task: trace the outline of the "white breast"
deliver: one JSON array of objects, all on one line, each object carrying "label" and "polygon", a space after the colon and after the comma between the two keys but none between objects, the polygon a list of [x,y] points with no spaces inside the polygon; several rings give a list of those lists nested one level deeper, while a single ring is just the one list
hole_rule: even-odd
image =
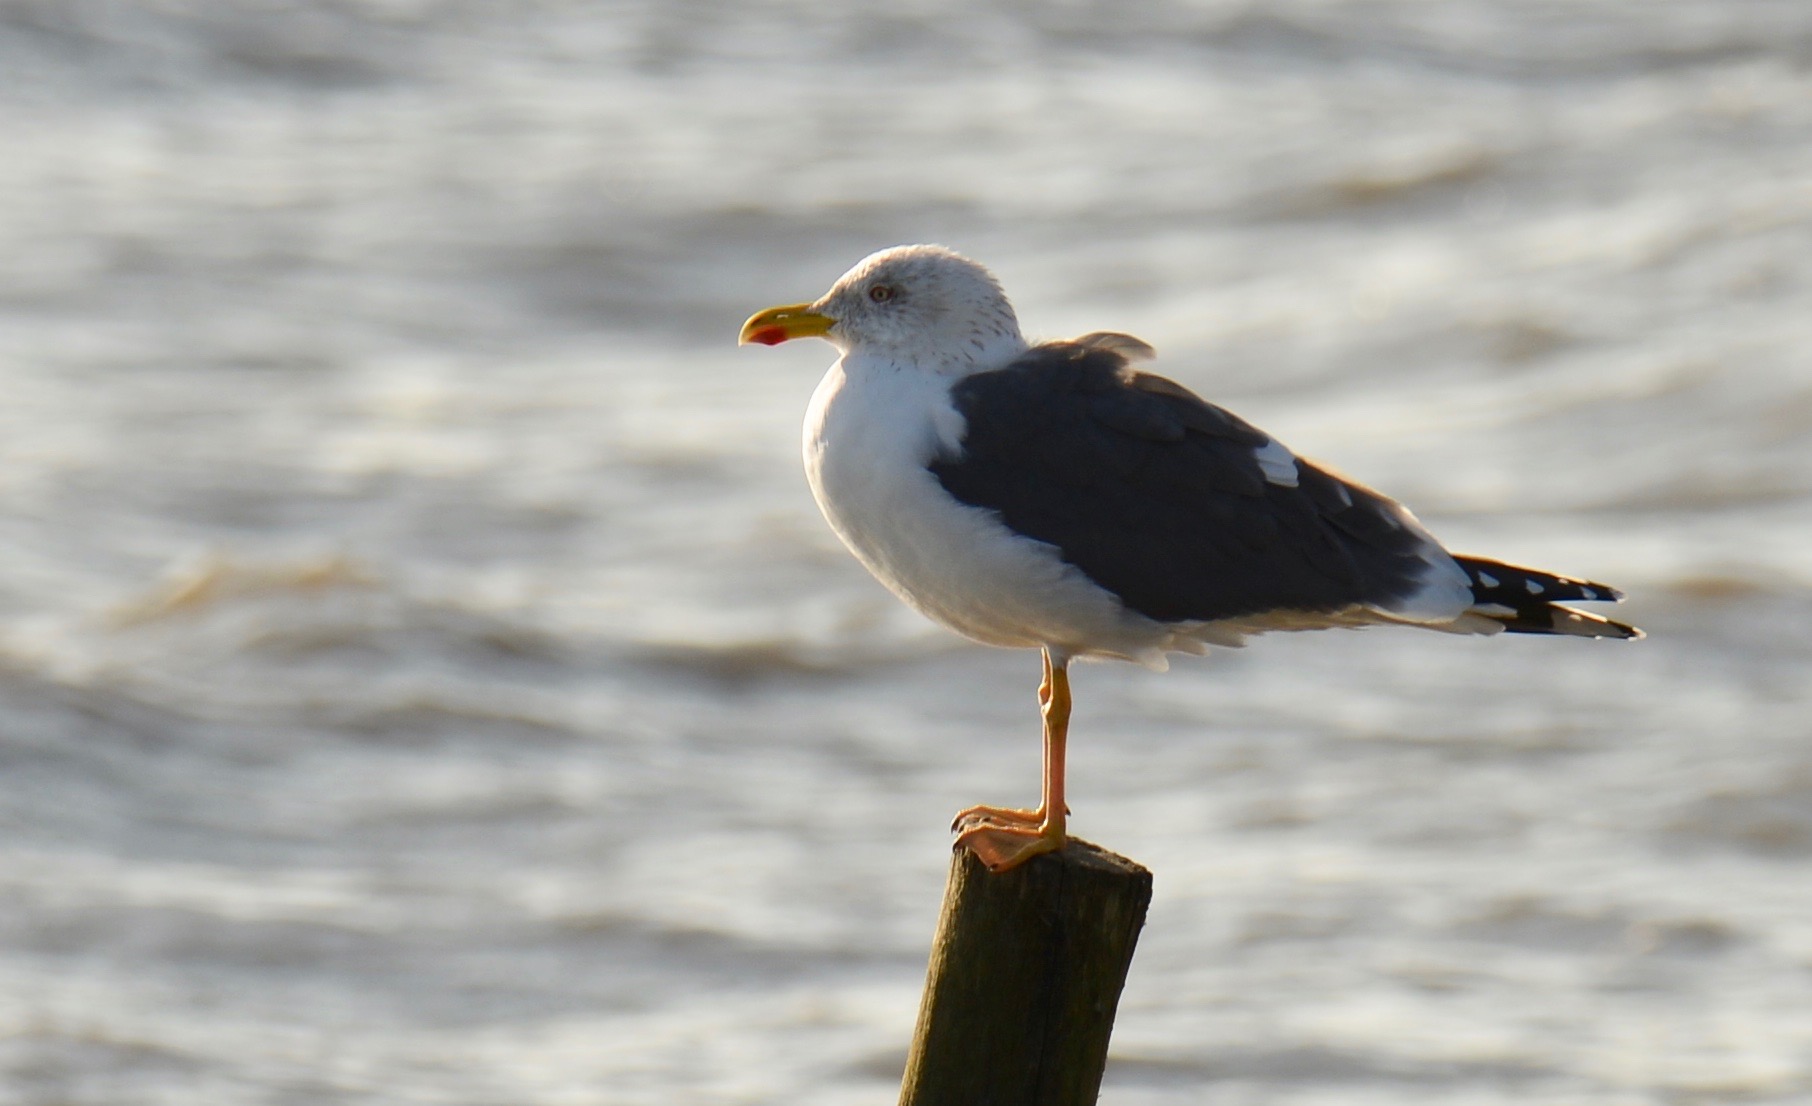
[{"label": "white breast", "polygon": [[1059,557],[1054,547],[1015,535],[993,512],[954,501],[925,465],[942,451],[953,452],[960,446],[965,423],[948,398],[949,379],[922,370],[844,360],[831,368],[813,396],[804,429],[804,462],[813,494],[833,530],[876,577],[910,605],[964,635],[996,646],[1048,646],[1062,653],[1116,655],[1149,662],[1172,634],[1149,620],[1124,610],[1117,600]]}]

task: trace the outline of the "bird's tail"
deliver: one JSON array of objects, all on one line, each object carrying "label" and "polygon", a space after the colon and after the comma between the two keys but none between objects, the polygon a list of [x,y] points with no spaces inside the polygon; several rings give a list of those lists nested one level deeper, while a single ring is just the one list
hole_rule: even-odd
[{"label": "bird's tail", "polygon": [[1507,632],[1553,634],[1638,640],[1645,635],[1639,628],[1559,604],[1563,601],[1621,601],[1622,593],[1608,586],[1477,557],[1457,556],[1456,560],[1469,577],[1475,605],[1470,611],[1501,623]]}]

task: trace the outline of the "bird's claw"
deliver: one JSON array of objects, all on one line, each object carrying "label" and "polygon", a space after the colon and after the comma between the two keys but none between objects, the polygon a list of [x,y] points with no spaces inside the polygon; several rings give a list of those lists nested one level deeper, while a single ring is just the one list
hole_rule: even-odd
[{"label": "bird's claw", "polygon": [[[1044,811],[984,806],[976,806],[957,812],[949,828],[955,833],[982,826],[1029,827],[1034,829],[1043,825],[1045,818]],[[1064,813],[1067,817],[1071,812],[1066,804]]]},{"label": "bird's claw", "polygon": [[958,812],[954,817],[950,827],[952,831],[960,832],[977,826],[988,825],[1036,828],[1044,822],[1043,811],[977,805]]},{"label": "bird's claw", "polygon": [[998,873],[1015,867],[1036,856],[1061,849],[1067,839],[1061,825],[1003,826],[982,823],[970,826],[957,837],[953,847],[968,848],[990,871]]}]

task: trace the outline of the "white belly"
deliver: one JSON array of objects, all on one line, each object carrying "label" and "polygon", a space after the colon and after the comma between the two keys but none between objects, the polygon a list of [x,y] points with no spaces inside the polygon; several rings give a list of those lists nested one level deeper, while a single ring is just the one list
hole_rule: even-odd
[{"label": "white belly", "polygon": [[804,464],[814,496],[835,533],[880,581],[920,612],[971,638],[996,646],[1048,647],[1065,655],[1109,655],[1161,663],[1160,650],[1171,645],[1171,630],[1123,609],[1118,600],[1061,559],[1054,547],[1013,534],[994,512],[961,504],[948,494],[925,465],[942,450],[955,451],[963,433],[963,421],[948,401],[948,379],[913,370],[846,371],[841,361],[821,381],[808,411],[804,436]]}]

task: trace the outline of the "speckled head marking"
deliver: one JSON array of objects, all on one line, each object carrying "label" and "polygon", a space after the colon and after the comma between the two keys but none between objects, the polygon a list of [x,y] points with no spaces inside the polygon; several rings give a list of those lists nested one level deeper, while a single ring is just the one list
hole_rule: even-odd
[{"label": "speckled head marking", "polygon": [[947,248],[934,245],[909,245],[880,250],[855,265],[811,308],[835,321],[824,337],[846,353],[873,354],[930,369],[990,367],[1026,348],[1012,307],[994,276],[982,265]]}]

